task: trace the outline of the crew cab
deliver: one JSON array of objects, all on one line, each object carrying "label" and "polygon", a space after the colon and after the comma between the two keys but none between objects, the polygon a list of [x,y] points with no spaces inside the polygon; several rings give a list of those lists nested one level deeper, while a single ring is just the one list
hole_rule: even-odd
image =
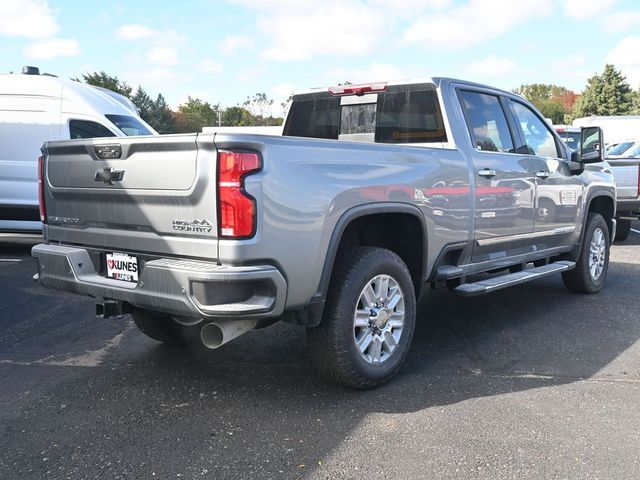
[{"label": "crew cab", "polygon": [[[98,315],[108,317],[131,313],[137,326],[149,337],[167,343],[183,343],[195,330],[206,347],[216,348],[249,330],[282,320],[307,327],[308,353],[321,374],[350,388],[372,388],[388,380],[401,366],[409,350],[416,320],[416,301],[427,287],[447,287],[461,297],[485,294],[560,272],[569,291],[595,294],[603,287],[608,269],[610,240],[615,234],[615,187],[608,164],[603,160],[599,127],[588,127],[581,131],[581,153],[571,151],[531,104],[512,93],[470,82],[445,78],[426,78],[414,81],[339,86],[302,92],[295,95],[281,136],[221,133],[47,142],[40,160],[41,215],[46,240],[31,251],[38,261],[37,281],[43,286],[95,297]],[[549,201],[558,214],[541,214],[541,204]],[[595,134],[600,141],[584,143]]]}]

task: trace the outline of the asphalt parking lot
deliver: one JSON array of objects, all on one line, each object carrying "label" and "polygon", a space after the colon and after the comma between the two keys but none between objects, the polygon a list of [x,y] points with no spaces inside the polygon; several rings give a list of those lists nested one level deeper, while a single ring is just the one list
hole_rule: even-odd
[{"label": "asphalt parking lot", "polygon": [[637,479],[640,466],[640,228],[637,222],[628,241],[613,246],[608,280],[603,292],[589,297],[568,293],[556,277],[477,298],[462,299],[443,291],[429,292],[421,302],[416,338],[405,369],[391,383],[371,392],[348,391],[317,378],[306,356],[303,328],[282,324],[252,332],[215,351],[164,347],[140,334],[130,320],[96,320],[92,299],[45,290],[33,283],[34,261],[28,256],[35,237],[0,236],[0,478],[568,478]]}]

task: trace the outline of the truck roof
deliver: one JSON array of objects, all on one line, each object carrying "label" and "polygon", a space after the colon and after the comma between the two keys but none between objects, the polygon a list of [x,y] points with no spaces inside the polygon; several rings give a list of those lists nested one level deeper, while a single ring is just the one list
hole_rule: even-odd
[{"label": "truck roof", "polygon": [[[418,77],[414,78],[388,81],[364,82],[360,85],[379,84],[383,83],[389,86],[406,85],[424,84],[433,86],[435,88],[440,88],[448,84],[453,83],[461,84],[489,89],[511,95],[517,95],[511,92],[475,82],[449,77]],[[327,92],[329,87],[315,87],[313,88],[307,89],[295,92],[293,96],[326,92]]]}]

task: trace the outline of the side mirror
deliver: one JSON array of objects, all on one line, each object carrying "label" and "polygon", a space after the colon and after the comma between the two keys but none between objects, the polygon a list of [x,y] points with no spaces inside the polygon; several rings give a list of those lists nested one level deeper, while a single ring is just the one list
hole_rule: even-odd
[{"label": "side mirror", "polygon": [[583,163],[595,163],[604,161],[603,149],[601,147],[603,144],[603,134],[600,127],[583,127],[581,130],[580,157],[580,161]]}]

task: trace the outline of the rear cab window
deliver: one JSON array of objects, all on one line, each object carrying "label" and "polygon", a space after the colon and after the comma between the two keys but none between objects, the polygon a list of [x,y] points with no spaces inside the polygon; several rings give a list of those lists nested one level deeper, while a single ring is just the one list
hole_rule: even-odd
[{"label": "rear cab window", "polygon": [[447,136],[438,97],[435,88],[423,85],[402,85],[400,86],[388,86],[385,91],[361,96],[332,96],[327,92],[304,94],[294,98],[283,132],[283,136],[371,141],[378,143],[396,143],[401,144],[422,143],[447,143]]}]

